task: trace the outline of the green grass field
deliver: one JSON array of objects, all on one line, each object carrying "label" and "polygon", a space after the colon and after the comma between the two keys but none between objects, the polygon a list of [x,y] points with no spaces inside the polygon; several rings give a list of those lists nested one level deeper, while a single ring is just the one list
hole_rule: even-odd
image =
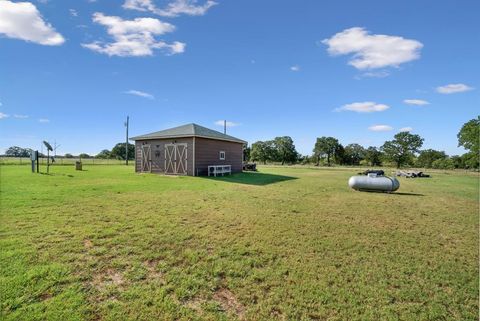
[{"label": "green grass field", "polygon": [[347,188],[348,177],[359,170],[262,167],[259,173],[245,173],[223,178],[171,177],[149,174],[134,174],[131,166],[85,166],[81,173],[70,166],[52,167],[52,175],[30,174],[28,166],[1,166],[0,282],[1,320],[478,320],[479,280],[479,178],[477,174],[455,173],[435,173],[432,179],[402,179],[399,193],[389,194],[356,192]]}]

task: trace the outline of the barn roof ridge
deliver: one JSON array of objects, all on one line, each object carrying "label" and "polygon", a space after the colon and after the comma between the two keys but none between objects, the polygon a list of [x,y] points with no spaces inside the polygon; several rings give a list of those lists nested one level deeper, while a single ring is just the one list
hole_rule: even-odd
[{"label": "barn roof ridge", "polygon": [[246,141],[240,139],[200,125],[193,123],[187,124],[154,132],[146,134],[133,137],[129,138],[132,140],[142,140],[162,138],[187,137],[200,137],[220,140],[231,141],[241,143],[246,143]]}]

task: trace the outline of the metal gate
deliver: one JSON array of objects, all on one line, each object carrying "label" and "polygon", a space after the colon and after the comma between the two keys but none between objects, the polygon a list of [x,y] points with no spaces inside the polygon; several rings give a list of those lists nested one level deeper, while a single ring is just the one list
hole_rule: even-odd
[{"label": "metal gate", "polygon": [[141,148],[141,172],[151,172],[151,147],[148,143],[148,145],[142,145]]},{"label": "metal gate", "polygon": [[182,175],[187,175],[187,143],[177,143],[173,144],[165,144],[165,174]]}]

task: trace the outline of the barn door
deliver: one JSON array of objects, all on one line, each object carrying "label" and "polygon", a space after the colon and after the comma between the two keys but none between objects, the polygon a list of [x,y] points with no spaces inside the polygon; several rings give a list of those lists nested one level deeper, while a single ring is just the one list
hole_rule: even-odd
[{"label": "barn door", "polygon": [[165,144],[165,174],[176,174],[175,155],[175,144]]},{"label": "barn door", "polygon": [[175,148],[176,170],[176,174],[181,175],[186,175],[187,173],[187,144],[185,143],[184,143],[175,144]]},{"label": "barn door", "polygon": [[187,143],[177,143],[175,144],[165,144],[165,174],[182,175],[187,175]]},{"label": "barn door", "polygon": [[141,160],[141,171],[144,172],[151,172],[151,146],[149,145],[142,145],[141,148],[142,153],[140,154],[142,155]]}]

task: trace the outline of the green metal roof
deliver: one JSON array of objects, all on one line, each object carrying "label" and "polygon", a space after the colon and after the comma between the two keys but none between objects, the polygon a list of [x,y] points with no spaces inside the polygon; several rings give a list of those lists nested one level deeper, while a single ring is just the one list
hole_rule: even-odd
[{"label": "green metal roof", "polygon": [[129,139],[137,141],[138,140],[161,139],[165,138],[188,137],[200,137],[212,139],[222,140],[243,143],[247,142],[235,137],[201,126],[193,123],[184,125],[151,133],[143,135],[132,137]]}]

